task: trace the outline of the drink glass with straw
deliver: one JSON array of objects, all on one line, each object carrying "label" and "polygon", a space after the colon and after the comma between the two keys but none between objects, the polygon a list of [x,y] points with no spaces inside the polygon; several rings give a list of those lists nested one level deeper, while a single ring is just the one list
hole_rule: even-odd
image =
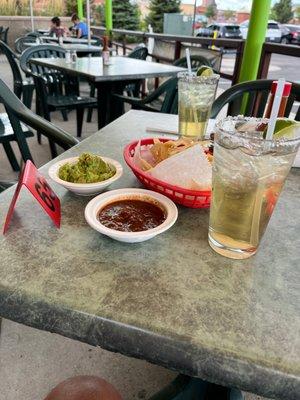
[{"label": "drink glass with straw", "polygon": [[208,66],[202,66],[200,71],[202,75],[197,75],[197,73],[192,71],[190,53],[189,49],[186,49],[186,55],[188,71],[180,72],[178,75],[178,86],[179,98],[178,103],[179,125],[179,134],[185,137],[197,140],[202,140],[205,134],[210,114],[212,104],[214,100],[219,77],[219,75],[213,73],[213,71]]},{"label": "drink glass with straw", "polygon": [[269,120],[243,117],[227,117],[217,123],[214,139],[214,153],[212,183],[213,194],[210,212],[209,231],[209,244],[218,253],[229,258],[242,259],[247,258],[255,254],[264,233],[300,145],[300,124],[289,120],[280,121],[281,125],[285,121],[286,127],[280,130],[276,130],[276,121],[285,83],[283,78],[278,83],[271,114]]}]

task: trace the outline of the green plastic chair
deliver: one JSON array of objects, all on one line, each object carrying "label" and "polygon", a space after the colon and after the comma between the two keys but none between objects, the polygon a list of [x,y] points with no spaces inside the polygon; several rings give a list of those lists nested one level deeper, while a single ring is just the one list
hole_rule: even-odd
[{"label": "green plastic chair", "polygon": [[8,35],[9,27],[8,27],[4,29],[0,32],[0,40],[7,44],[8,42]]},{"label": "green plastic chair", "polygon": [[10,66],[13,76],[14,93],[20,98],[27,107],[31,108],[32,98],[33,97],[34,85],[33,81],[30,79],[23,79],[18,62],[17,55],[11,50],[9,46],[4,43],[5,42],[0,41],[0,48],[1,52],[5,55]]},{"label": "green plastic chair", "polygon": [[[203,65],[208,66],[212,68],[212,64],[211,63],[206,57],[199,55],[191,55],[191,64],[192,70],[196,70]],[[187,68],[187,60],[185,56],[174,61],[173,65],[176,66],[184,68]]]},{"label": "green plastic chair", "polygon": [[26,37],[29,37],[38,38],[42,36],[42,34],[38,32],[34,31],[35,32],[30,32],[26,34]]},{"label": "green plastic chair", "polygon": [[[143,99],[127,96],[116,94],[113,95],[116,100],[124,104],[125,103],[131,104],[132,108],[134,109],[173,114],[178,114],[178,81],[177,76],[169,79],[163,83],[155,90]],[[161,97],[163,100],[161,101]]]},{"label": "green plastic chair", "polygon": [[0,79],[0,100],[4,105],[14,133],[14,137],[18,144],[23,160],[32,160],[32,158],[21,123],[23,123],[32,128],[42,133],[49,140],[52,156],[57,156],[56,144],[66,150],[78,143],[77,139],[63,130],[57,127],[34,113],[22,103],[18,97],[10,90],[3,80]]},{"label": "green plastic chair", "polygon": [[148,51],[147,47],[143,46],[137,46],[129,53],[127,57],[136,59],[145,60],[147,60],[146,59],[148,55]]},{"label": "green plastic chair", "polygon": [[[102,38],[99,37],[94,35],[91,35],[91,40],[95,41],[97,41],[93,43],[93,46],[103,46],[103,42]],[[88,35],[85,35],[81,37],[84,39],[88,39]]]},{"label": "green plastic chair", "polygon": [[[49,58],[53,57],[58,58],[64,58],[65,56],[66,50],[61,47],[57,45],[49,44],[41,44],[30,47],[25,48],[20,58],[20,66],[23,71],[27,77],[31,76],[31,73],[41,74],[42,75],[47,73],[47,68],[40,66],[35,65],[30,63],[31,58]],[[64,121],[68,120],[67,110],[61,110]],[[38,142],[41,143],[41,137],[38,133]],[[61,85],[61,93],[63,89]],[[32,37],[31,39],[35,41]]]},{"label": "green plastic chair", "polygon": [[77,136],[80,137],[82,132],[84,110],[97,105],[97,101],[95,98],[80,96],[79,87],[79,79],[64,72],[31,63],[32,58],[56,57],[63,58],[65,55],[65,50],[58,46],[54,45],[43,44],[28,49],[23,52],[20,59],[20,65],[23,71],[34,80],[37,94],[36,99],[37,99],[36,108],[37,113],[49,121],[51,121],[51,112],[56,111],[61,111],[66,120],[67,111],[76,110],[77,128]]},{"label": "green plastic chair", "polygon": [[[40,75],[32,73],[31,75],[34,79],[38,101],[37,102],[37,113],[49,121],[51,121],[51,113],[55,111],[67,111],[76,110],[77,136],[81,137],[83,123],[84,111],[86,108],[90,108],[97,105],[97,100],[94,98],[80,96],[78,83],[71,77],[66,75],[63,76],[59,73],[50,69],[48,74]],[[62,87],[65,86],[65,91],[63,92]],[[73,88],[70,93],[69,90],[70,88]]]},{"label": "green plastic chair", "polygon": [[44,74],[47,68],[33,64],[30,64],[30,60],[33,58],[64,58],[65,56],[66,50],[61,47],[56,45],[46,44],[40,44],[26,49],[22,54],[20,58],[20,66],[23,71],[26,75],[32,73]]},{"label": "green plastic chair", "polygon": [[18,55],[22,54],[23,51],[30,47],[29,45],[28,47],[28,43],[36,43],[36,39],[35,37],[25,36],[24,37],[20,37],[16,39],[14,44],[15,50]]},{"label": "green plastic chair", "polygon": [[[140,89],[142,84],[144,80],[143,79],[139,80],[136,80],[131,83],[127,84],[124,90],[127,94],[129,96],[136,97],[140,97]],[[147,47],[143,46],[144,47],[138,46],[132,50],[131,53],[128,54],[128,58],[130,58],[142,60],[146,60],[146,59],[148,55],[148,51]]]},{"label": "green plastic chair", "polygon": [[28,129],[28,127],[23,124],[20,125],[20,131],[18,131],[16,135],[13,128],[8,114],[6,113],[0,113],[0,144],[2,145],[11,166],[14,171],[20,171],[20,166],[11,145],[12,142],[17,142],[21,150],[21,154],[26,158],[29,153],[27,152],[26,143],[23,147],[23,137],[25,141],[27,138],[33,136],[33,132]]},{"label": "green plastic chair", "polygon": [[[246,116],[262,117],[266,106],[267,100],[273,80],[256,80],[254,81],[249,81],[234,85],[222,93],[213,103],[211,114],[211,118],[216,118],[222,109],[228,104],[228,115],[235,116],[242,114]],[[300,84],[296,83],[293,83],[291,93],[289,97],[284,116],[289,117],[295,102],[296,101],[300,101]],[[242,108],[242,101],[245,94],[248,97],[245,112]],[[300,106],[296,111],[295,120],[300,121]]]}]

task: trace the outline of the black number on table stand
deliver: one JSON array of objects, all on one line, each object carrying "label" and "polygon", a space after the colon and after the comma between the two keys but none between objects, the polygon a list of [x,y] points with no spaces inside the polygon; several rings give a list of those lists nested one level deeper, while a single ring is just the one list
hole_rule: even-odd
[{"label": "black number on table stand", "polygon": [[35,188],[38,195],[52,212],[55,212],[55,206],[54,204],[55,196],[49,185],[48,185],[46,181],[44,181],[40,178],[38,178],[38,183],[35,184]]}]

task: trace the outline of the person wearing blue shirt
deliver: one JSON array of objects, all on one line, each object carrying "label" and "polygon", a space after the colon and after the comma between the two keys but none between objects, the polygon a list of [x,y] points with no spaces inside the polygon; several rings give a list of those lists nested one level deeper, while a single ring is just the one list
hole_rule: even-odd
[{"label": "person wearing blue shirt", "polygon": [[71,22],[72,21],[74,25],[72,29],[76,31],[76,37],[79,38],[83,37],[88,35],[88,26],[84,22],[80,21],[79,16],[78,18],[77,14],[73,14],[71,18]]}]

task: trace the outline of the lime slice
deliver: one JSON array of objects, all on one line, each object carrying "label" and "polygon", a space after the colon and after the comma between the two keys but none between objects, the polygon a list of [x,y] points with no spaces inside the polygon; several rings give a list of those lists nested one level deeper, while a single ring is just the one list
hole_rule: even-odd
[{"label": "lime slice", "polygon": [[209,77],[213,75],[214,73],[213,69],[212,68],[208,66],[203,65],[199,67],[197,71],[197,76]]},{"label": "lime slice", "polygon": [[276,122],[273,138],[274,136],[274,139],[280,139],[284,138],[291,139],[295,137],[296,137],[296,131],[300,128],[300,124],[293,120],[284,118],[278,118]]},{"label": "lime slice", "polygon": [[294,120],[289,119],[285,118],[277,118],[274,133],[274,135],[281,133],[279,132],[295,124],[297,124],[298,123]]}]

